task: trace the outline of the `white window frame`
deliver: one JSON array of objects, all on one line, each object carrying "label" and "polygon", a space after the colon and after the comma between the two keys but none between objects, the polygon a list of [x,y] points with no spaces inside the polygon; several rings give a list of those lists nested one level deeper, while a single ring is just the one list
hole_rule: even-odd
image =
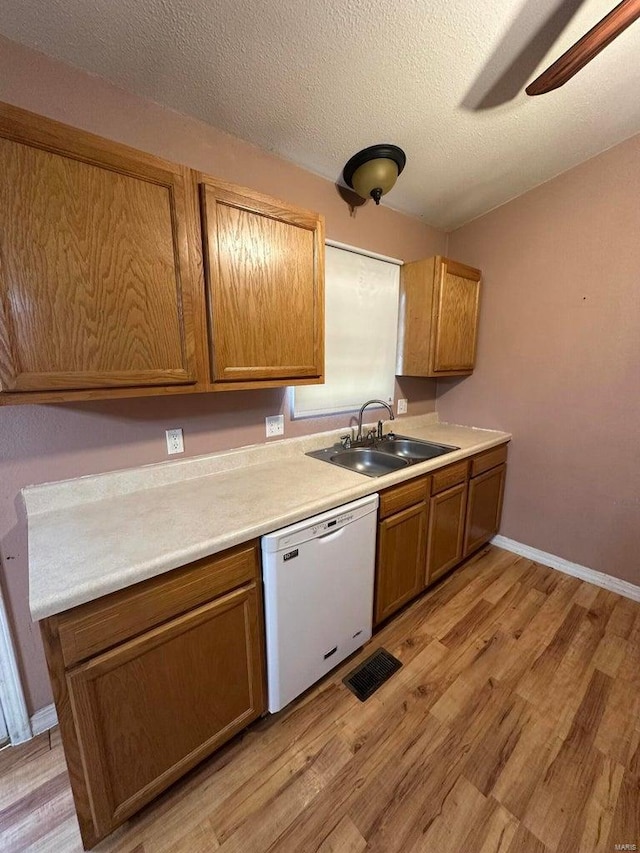
[{"label": "white window frame", "polygon": [[[387,368],[392,364],[393,373],[383,381],[384,390],[358,393],[358,397],[347,405],[329,405],[326,399],[326,393],[331,382],[332,376],[336,377],[335,367],[332,374],[330,352],[325,375],[326,385],[292,386],[290,393],[291,401],[291,415],[295,420],[327,416],[357,411],[365,400],[365,397],[383,399],[391,405],[394,399],[396,347],[388,355]],[[403,264],[401,260],[365,250],[332,240],[326,240],[325,246],[387,263],[400,268]],[[394,310],[389,315],[389,329],[393,328],[393,333],[397,343],[397,325],[399,305],[399,286],[397,288]],[[373,335],[362,348],[362,359],[366,360],[368,351],[376,346],[376,339]],[[331,318],[327,312],[325,323],[330,328]],[[315,395],[319,399],[318,406],[314,407],[312,401]],[[305,399],[303,403],[296,408],[296,404],[304,395]]]}]

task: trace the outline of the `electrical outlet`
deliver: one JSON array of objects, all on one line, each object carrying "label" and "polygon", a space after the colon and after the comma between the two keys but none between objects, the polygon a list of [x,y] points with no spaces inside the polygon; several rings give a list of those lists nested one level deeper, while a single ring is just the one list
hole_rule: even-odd
[{"label": "electrical outlet", "polygon": [[276,415],[274,416],[269,416],[265,418],[266,432],[266,438],[282,435],[284,434],[284,415]]},{"label": "electrical outlet", "polygon": [[183,430],[180,428],[174,429],[166,430],[167,451],[169,455],[174,454],[183,453],[184,451]]},{"label": "electrical outlet", "polygon": [[408,403],[407,399],[398,399],[397,404],[397,414],[403,414],[407,413],[407,407]]}]

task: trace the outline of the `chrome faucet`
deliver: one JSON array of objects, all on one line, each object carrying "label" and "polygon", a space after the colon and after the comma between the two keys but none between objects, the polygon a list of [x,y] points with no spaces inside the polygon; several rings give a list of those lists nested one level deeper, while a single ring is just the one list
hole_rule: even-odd
[{"label": "chrome faucet", "polygon": [[[388,404],[381,400],[374,400],[366,401],[360,409],[358,417],[358,430],[356,440],[356,442],[362,442],[362,424],[364,409],[373,404],[386,408],[389,413],[389,420],[395,420],[394,414],[392,409]],[[380,434],[381,430],[379,428],[378,433]]]}]

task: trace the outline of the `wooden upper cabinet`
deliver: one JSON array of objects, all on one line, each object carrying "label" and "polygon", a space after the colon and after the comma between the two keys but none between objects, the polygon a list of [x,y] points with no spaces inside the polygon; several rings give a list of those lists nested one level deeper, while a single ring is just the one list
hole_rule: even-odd
[{"label": "wooden upper cabinet", "polygon": [[211,379],[215,383],[293,384],[306,381],[322,381],[324,369],[324,219],[319,215],[298,209],[262,195],[200,176],[200,195],[203,224],[211,358]]},{"label": "wooden upper cabinet", "polygon": [[0,391],[25,396],[40,392],[187,385],[196,381],[193,309],[194,275],[188,247],[188,217],[195,215],[187,169],[6,105],[0,107]]},{"label": "wooden upper cabinet", "polygon": [[401,271],[401,290],[397,374],[403,375],[432,377],[472,373],[475,363],[481,272],[475,269],[443,257],[437,257],[405,264]]}]

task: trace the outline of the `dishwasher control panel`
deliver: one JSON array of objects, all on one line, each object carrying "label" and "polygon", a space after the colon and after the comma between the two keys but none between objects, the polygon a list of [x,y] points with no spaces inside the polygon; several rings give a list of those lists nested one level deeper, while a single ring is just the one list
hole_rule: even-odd
[{"label": "dishwasher control panel", "polygon": [[313,518],[296,523],[290,527],[270,535],[263,537],[263,549],[270,551],[290,551],[302,544],[312,539],[317,539],[348,526],[376,509],[378,505],[378,495],[374,494],[358,500],[348,505],[348,509],[337,508],[326,512]]},{"label": "dishwasher control panel", "polygon": [[347,513],[331,520],[305,528],[305,530],[298,531],[289,537],[286,537],[280,541],[281,548],[285,548],[293,544],[298,544],[310,538],[318,538],[329,533],[337,530],[354,520],[354,513]]},{"label": "dishwasher control panel", "polygon": [[347,513],[324,523],[319,525],[315,525],[311,530],[314,537],[328,533],[335,529],[339,528],[353,520],[353,513]]}]

